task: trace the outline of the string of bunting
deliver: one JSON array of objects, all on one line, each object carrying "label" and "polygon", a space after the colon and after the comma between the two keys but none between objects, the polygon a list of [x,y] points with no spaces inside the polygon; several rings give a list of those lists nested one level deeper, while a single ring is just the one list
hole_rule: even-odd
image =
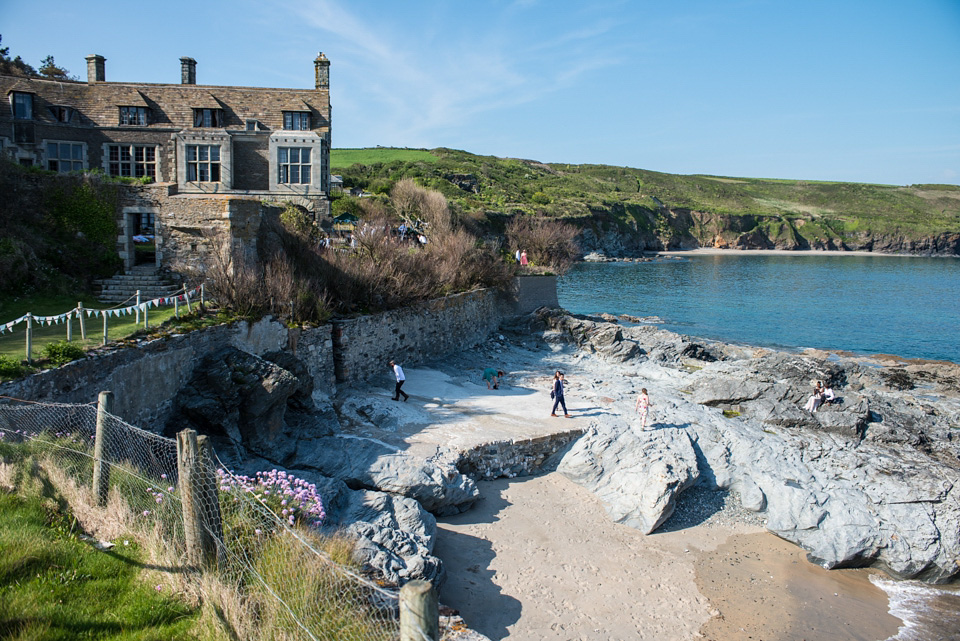
[{"label": "string of bunting", "polygon": [[[135,313],[138,308],[142,311],[150,308],[172,304],[176,301],[185,302],[188,294],[192,295],[199,293],[201,288],[199,286],[187,292],[171,296],[158,298],[143,302],[139,305],[132,305],[128,307],[102,310],[94,309],[82,309],[87,317],[117,316],[115,317],[125,316]],[[65,322],[78,311],[78,307],[65,313],[49,316],[32,315],[33,321],[42,325],[48,326]],[[0,325],[0,335],[12,330],[16,325],[27,322],[28,315],[24,315],[17,319]]]}]

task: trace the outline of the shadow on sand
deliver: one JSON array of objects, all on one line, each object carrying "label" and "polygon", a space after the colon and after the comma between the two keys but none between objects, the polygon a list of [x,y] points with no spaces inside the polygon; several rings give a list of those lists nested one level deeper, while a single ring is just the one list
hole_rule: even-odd
[{"label": "shadow on sand", "polygon": [[495,572],[491,569],[491,564],[496,555],[489,541],[456,531],[455,526],[496,522],[498,512],[511,504],[502,497],[502,489],[497,490],[488,486],[483,498],[469,512],[440,519],[434,554],[442,559],[447,571],[447,578],[439,594],[441,603],[459,610],[464,620],[471,628],[495,641],[505,638],[509,635],[508,627],[519,620],[522,608],[520,601],[504,593],[494,581]]}]

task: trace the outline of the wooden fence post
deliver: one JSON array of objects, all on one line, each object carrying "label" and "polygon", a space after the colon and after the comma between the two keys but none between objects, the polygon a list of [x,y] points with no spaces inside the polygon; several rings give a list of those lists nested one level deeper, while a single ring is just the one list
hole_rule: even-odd
[{"label": "wooden fence post", "polygon": [[31,352],[32,354],[32,327],[33,315],[29,311],[26,315],[26,360],[28,364],[32,362]]},{"label": "wooden fence post", "polygon": [[78,302],[78,316],[80,324],[81,334],[82,340],[86,340],[87,336],[86,334],[85,319],[84,308],[82,302]]},{"label": "wooden fence post", "polygon": [[102,310],[103,318],[103,345],[106,345],[108,341],[108,318],[109,314],[107,310]]},{"label": "wooden fence post", "polygon": [[399,600],[400,618],[400,641],[423,641],[427,639],[434,641],[439,641],[439,617],[438,598],[430,582],[419,580],[411,580],[401,588]]},{"label": "wooden fence post", "polygon": [[103,391],[99,394],[97,411],[96,432],[94,448],[93,475],[93,491],[98,506],[102,507],[106,506],[109,488],[110,465],[103,460],[105,444],[107,437],[107,415],[113,412],[113,393],[109,391]]},{"label": "wooden fence post", "polygon": [[220,561],[219,557],[223,554],[222,544],[223,536],[216,473],[212,461],[212,449],[208,437],[197,435],[195,430],[185,429],[177,434],[177,444],[179,485],[183,514],[188,564],[196,568],[213,567]]},{"label": "wooden fence post", "polygon": [[67,342],[72,342],[72,322],[73,318],[74,310],[72,310],[66,314],[66,338]]},{"label": "wooden fence post", "polygon": [[135,325],[139,325],[140,319],[141,290],[136,290],[136,296],[135,319]]}]

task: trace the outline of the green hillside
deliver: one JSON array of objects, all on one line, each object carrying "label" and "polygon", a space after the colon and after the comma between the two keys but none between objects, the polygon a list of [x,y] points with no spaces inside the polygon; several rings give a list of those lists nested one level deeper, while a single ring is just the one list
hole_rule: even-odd
[{"label": "green hillside", "polygon": [[633,168],[598,165],[549,164],[528,160],[482,156],[444,148],[425,150],[380,148],[356,150],[332,150],[331,161],[334,172],[342,175],[347,186],[385,194],[399,178],[412,177],[424,186],[441,191],[464,213],[494,221],[499,217],[520,214],[560,217],[594,227],[600,233],[615,227],[623,233],[646,237],[645,245],[670,245],[711,244],[748,247],[765,245],[792,248],[858,248],[867,244],[879,251],[925,251],[926,245],[959,242],[952,237],[960,234],[960,185],[914,185],[908,186],[671,174]]}]

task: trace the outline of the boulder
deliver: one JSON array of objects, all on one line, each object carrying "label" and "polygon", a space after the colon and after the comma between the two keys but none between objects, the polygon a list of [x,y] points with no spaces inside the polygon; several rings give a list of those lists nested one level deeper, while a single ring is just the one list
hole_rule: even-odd
[{"label": "boulder", "polygon": [[637,433],[623,425],[615,426],[608,424],[592,428],[580,438],[561,460],[557,469],[563,475],[596,494],[613,520],[649,534],[654,531],[673,513],[678,495],[698,480],[697,456],[687,435],[682,429],[664,428]]},{"label": "boulder", "polygon": [[448,457],[438,456],[430,460],[408,455],[375,439],[344,435],[336,435],[325,437],[299,440],[294,458],[299,466],[341,480],[354,489],[373,489],[417,499],[427,511],[440,516],[459,513],[469,508],[480,496],[475,483],[456,469],[453,452]]}]

